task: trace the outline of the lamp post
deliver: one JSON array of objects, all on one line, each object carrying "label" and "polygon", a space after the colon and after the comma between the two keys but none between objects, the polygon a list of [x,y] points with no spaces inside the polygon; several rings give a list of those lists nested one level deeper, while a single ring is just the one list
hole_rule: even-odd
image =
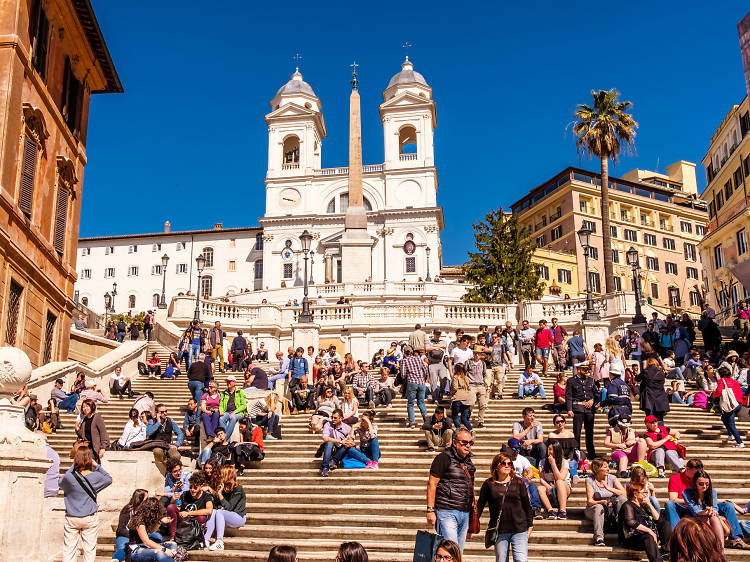
[{"label": "lamp post", "polygon": [[639,262],[639,257],[638,252],[632,245],[626,253],[626,262],[632,267],[633,275],[633,280],[635,296],[635,307],[636,313],[632,320],[632,324],[646,324],[646,317],[642,314],[641,303],[641,288],[639,272],[640,271]]},{"label": "lamp post", "polygon": [[589,274],[589,270],[590,238],[592,230],[584,226],[577,233],[580,243],[584,251],[586,284],[586,308],[582,317],[583,320],[600,320],[600,315],[594,308],[593,303],[591,281]]},{"label": "lamp post", "polygon": [[431,250],[429,246],[426,246],[425,250],[426,254],[426,275],[425,280],[429,282],[430,280],[431,282],[430,269],[430,261],[429,259]]},{"label": "lamp post", "polygon": [[117,283],[113,282],[111,297],[111,306],[110,308],[113,313],[115,312],[115,298],[117,294]]},{"label": "lamp post", "polygon": [[157,307],[161,309],[166,309],[167,307],[165,299],[165,287],[166,271],[169,259],[170,259],[166,253],[161,257],[163,279],[163,283],[161,296],[160,301]]},{"label": "lamp post", "polygon": [[313,285],[315,284],[313,278],[313,270],[314,258],[315,252],[311,250],[310,253],[310,270],[309,285]]},{"label": "lamp post", "polygon": [[312,323],[313,319],[308,298],[308,288],[307,265],[308,256],[312,239],[312,235],[305,229],[299,237],[304,255],[304,277],[303,275],[304,294],[302,302],[302,310],[298,318],[298,323]]},{"label": "lamp post", "polygon": [[105,314],[105,335],[106,333],[108,322],[108,313],[112,304],[112,297],[108,292],[104,294]]},{"label": "lamp post", "polygon": [[202,253],[196,259],[196,265],[198,273],[198,278],[196,294],[196,305],[194,315],[194,321],[200,322],[200,314],[199,305],[200,301],[201,281],[202,272],[205,266],[206,260]]}]

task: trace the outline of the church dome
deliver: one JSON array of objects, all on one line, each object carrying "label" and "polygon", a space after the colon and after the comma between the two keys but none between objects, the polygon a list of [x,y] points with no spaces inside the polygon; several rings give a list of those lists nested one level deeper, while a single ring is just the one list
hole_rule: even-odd
[{"label": "church dome", "polygon": [[317,97],[313,89],[308,83],[304,81],[302,76],[298,69],[291,75],[290,80],[278,90],[275,97],[286,95],[304,94]]},{"label": "church dome", "polygon": [[420,73],[413,70],[413,65],[407,56],[405,60],[402,64],[402,70],[392,77],[388,85],[387,89],[396,86],[416,84],[426,87],[429,87],[425,79]]}]

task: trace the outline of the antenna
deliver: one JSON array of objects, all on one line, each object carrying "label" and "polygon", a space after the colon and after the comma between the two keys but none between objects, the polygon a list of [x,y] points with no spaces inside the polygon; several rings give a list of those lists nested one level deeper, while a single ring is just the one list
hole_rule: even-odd
[{"label": "antenna", "polygon": [[295,59],[296,69],[298,72],[299,70],[300,61],[301,61],[303,57],[298,53],[297,53],[292,57],[294,61]]}]

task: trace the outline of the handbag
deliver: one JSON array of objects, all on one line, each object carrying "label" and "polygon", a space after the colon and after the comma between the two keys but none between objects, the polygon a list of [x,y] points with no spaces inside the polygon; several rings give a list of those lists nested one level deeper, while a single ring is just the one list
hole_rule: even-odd
[{"label": "handbag", "polygon": [[471,486],[472,494],[472,510],[470,514],[469,523],[467,532],[470,534],[477,534],[480,530],[480,525],[477,506],[473,485],[473,481],[467,469],[465,464],[462,463],[461,465],[463,469],[466,474],[468,479]]},{"label": "handbag", "polygon": [[438,543],[444,538],[441,535],[425,531],[419,530],[416,535],[413,562],[432,562],[438,547]]},{"label": "handbag", "polygon": [[727,386],[726,381],[722,380],[723,385],[724,383],[724,387],[721,392],[719,399],[719,407],[723,413],[728,413],[734,411],[739,405],[733,390]]},{"label": "handbag", "polygon": [[496,524],[494,528],[487,528],[485,536],[485,548],[488,549],[492,547],[496,544],[499,532],[505,500],[510,491],[510,488],[513,483],[514,479],[511,479],[506,490],[502,500],[497,518]]},{"label": "handbag", "polygon": [[189,551],[202,549],[204,546],[204,532],[203,527],[199,521],[194,517],[180,520],[175,533],[175,543]]}]

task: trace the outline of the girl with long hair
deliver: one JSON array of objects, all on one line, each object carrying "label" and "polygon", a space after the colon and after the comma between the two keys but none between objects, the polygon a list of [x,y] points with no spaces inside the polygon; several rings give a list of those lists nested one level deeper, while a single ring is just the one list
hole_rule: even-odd
[{"label": "girl with long hair", "polygon": [[627,499],[622,506],[618,518],[618,538],[620,543],[629,549],[645,551],[649,562],[656,562],[662,560],[662,554],[667,551],[671,529],[667,518],[660,518],[660,514],[645,498],[645,488],[642,484],[633,482],[629,486],[627,490]]},{"label": "girl with long hair", "polygon": [[470,420],[471,414],[470,385],[465,368],[463,364],[455,364],[454,369],[453,376],[451,380],[451,410],[455,431],[458,432],[462,425],[470,432],[473,430]]},{"label": "girl with long hair", "polygon": [[462,562],[462,554],[459,545],[453,541],[446,539],[442,539],[438,543],[434,559],[434,562]]},{"label": "girl with long hair", "polygon": [[[566,504],[571,491],[569,465],[569,461],[564,458],[562,448],[558,443],[553,441],[548,443],[547,456],[540,461],[540,482],[537,486],[542,503],[549,519],[567,519]],[[559,507],[559,511],[555,511],[552,507],[550,496],[556,497]]]},{"label": "girl with long hair", "polygon": [[336,560],[339,562],[368,562],[368,555],[364,547],[358,542],[351,541],[342,543],[339,548]]},{"label": "girl with long hair", "polygon": [[126,548],[129,542],[129,531],[127,527],[130,520],[136,510],[149,495],[148,490],[142,489],[136,489],[133,493],[128,503],[120,511],[116,532],[115,551],[112,556],[112,560],[116,560],[121,562],[126,559]]},{"label": "girl with long hair", "polygon": [[669,541],[669,562],[728,562],[722,548],[722,544],[717,538],[711,527],[708,517],[701,516],[697,517],[683,517],[675,527]]},{"label": "girl with long hair", "polygon": [[277,545],[270,550],[267,562],[297,562],[297,552],[295,547],[290,545]]},{"label": "girl with long hair", "polygon": [[161,543],[152,539],[150,534],[155,532],[162,523],[166,523],[169,518],[165,518],[165,509],[156,497],[150,497],[143,500],[131,518],[127,526],[130,539],[129,545],[131,562],[144,562],[148,561],[169,562],[173,559],[177,548],[173,542]]},{"label": "girl with long hair", "polygon": [[205,542],[207,546],[215,529],[216,532],[216,542],[210,546],[209,551],[224,550],[224,532],[226,527],[238,528],[244,525],[246,521],[246,494],[242,486],[238,484],[236,468],[229,466],[224,466],[221,470],[221,482],[218,486],[214,497],[215,501],[214,509],[206,525]]}]

